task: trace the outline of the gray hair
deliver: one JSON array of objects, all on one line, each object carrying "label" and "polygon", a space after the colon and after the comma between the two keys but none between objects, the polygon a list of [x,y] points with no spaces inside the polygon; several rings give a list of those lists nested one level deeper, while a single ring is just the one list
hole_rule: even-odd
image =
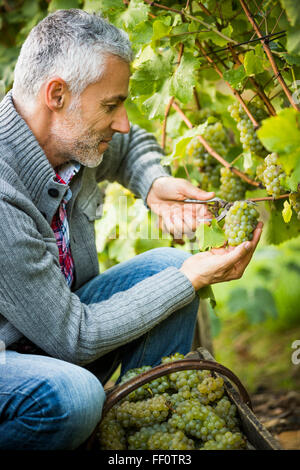
[{"label": "gray hair", "polygon": [[79,9],[70,9],[68,10],[58,10],[45,18],[33,28],[22,46],[16,65],[14,73],[13,97],[25,104],[27,108],[34,106],[36,98],[43,83],[54,76],[58,76],[66,82],[72,94],[78,97],[88,85],[99,81],[105,69],[105,58],[110,54],[118,56],[129,64],[133,59],[133,54],[131,45],[126,33],[113,25],[96,13],[91,14]]}]

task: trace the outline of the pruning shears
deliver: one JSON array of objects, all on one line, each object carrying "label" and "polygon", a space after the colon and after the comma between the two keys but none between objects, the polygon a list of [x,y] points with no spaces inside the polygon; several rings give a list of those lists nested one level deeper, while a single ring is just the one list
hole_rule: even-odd
[{"label": "pruning shears", "polygon": [[[218,197],[214,197],[214,198],[206,200],[190,199],[186,199],[181,202],[186,203],[191,203],[206,204],[207,206],[212,208],[214,213],[217,214],[221,208],[222,209],[223,209],[221,213],[215,217],[210,219],[201,219],[202,222],[210,222],[213,220],[219,221],[223,219],[226,215],[228,211],[232,206],[235,203],[226,201]],[[252,201],[246,200],[246,202],[254,205],[258,205],[256,203]]]}]

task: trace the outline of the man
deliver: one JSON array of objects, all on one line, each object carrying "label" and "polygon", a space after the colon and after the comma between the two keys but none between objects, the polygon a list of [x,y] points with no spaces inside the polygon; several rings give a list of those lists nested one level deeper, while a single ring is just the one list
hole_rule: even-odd
[{"label": "man", "polygon": [[169,248],[152,250],[114,267],[99,275],[93,225],[102,201],[97,183],[104,180],[117,181],[131,190],[158,214],[167,229],[176,234],[179,227],[195,231],[198,218],[205,217],[208,209],[189,206],[184,213],[181,201],[187,198],[209,199],[213,194],[204,192],[184,180],[172,178],[160,164],[162,150],[153,137],[137,126],[130,126],[124,105],[127,96],[132,56],[130,44],[125,34],[99,17],[80,10],[60,10],[44,19],[30,33],[22,48],[16,65],[13,89],[4,98],[0,107],[0,208],[1,212],[0,255],[0,338],[8,349],[0,366],[0,449],[74,449],[86,440],[100,419],[105,395],[102,386],[118,365],[122,365],[121,374],[134,367],[158,364],[162,356],[178,351],[185,355],[191,348],[197,310],[196,290],[214,283],[239,278],[248,264],[260,237],[261,225],[256,231],[252,242],[230,250],[222,249],[192,256],[183,251]]}]

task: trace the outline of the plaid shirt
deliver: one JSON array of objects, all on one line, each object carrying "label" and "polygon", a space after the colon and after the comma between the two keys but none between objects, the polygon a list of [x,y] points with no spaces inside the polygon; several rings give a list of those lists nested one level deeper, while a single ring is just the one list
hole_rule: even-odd
[{"label": "plaid shirt", "polygon": [[[74,265],[70,245],[69,225],[67,220],[66,205],[72,195],[70,188],[62,201],[51,223],[51,226],[54,232],[59,252],[59,261],[61,268],[63,274],[69,287],[71,287],[74,277]],[[69,184],[73,176],[80,170],[80,163],[68,163],[60,167],[59,171],[56,174],[56,181],[62,184]]]}]

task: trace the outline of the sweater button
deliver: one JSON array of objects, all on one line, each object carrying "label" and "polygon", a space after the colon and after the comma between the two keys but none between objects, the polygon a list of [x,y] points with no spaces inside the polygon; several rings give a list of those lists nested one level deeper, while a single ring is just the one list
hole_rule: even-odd
[{"label": "sweater button", "polygon": [[59,192],[58,189],[52,188],[51,187],[48,191],[48,193],[51,197],[56,198],[59,196]]}]

